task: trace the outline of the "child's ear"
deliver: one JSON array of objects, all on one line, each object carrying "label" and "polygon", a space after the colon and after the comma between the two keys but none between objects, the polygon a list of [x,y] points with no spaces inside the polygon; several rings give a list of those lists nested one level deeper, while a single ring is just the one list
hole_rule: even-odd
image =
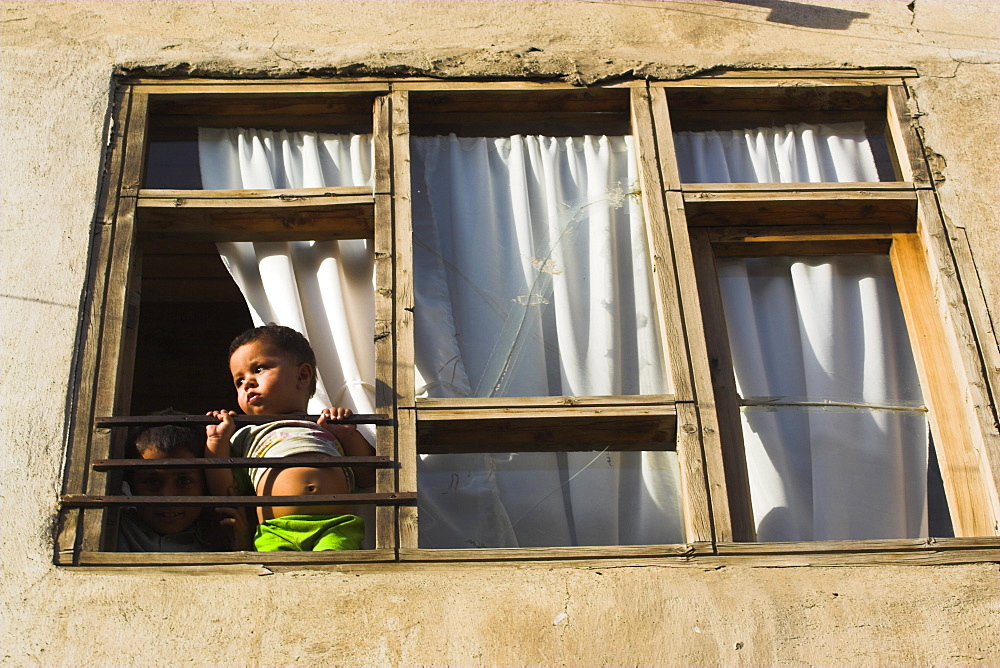
[{"label": "child's ear", "polygon": [[297,380],[300,387],[307,388],[309,387],[315,372],[313,366],[308,363],[303,363],[299,365]]}]

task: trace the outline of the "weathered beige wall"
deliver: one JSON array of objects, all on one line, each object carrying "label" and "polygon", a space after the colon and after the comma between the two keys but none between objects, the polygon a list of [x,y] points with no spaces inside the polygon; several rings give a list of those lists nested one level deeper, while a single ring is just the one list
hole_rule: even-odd
[{"label": "weathered beige wall", "polygon": [[[413,73],[447,76],[547,76],[585,83],[611,77],[671,77],[714,67],[916,67],[921,76],[913,85],[928,146],[940,156],[942,202],[951,221],[967,230],[990,306],[1000,304],[997,250],[1000,239],[1000,3],[894,1],[798,3],[781,0],[742,2],[219,2],[4,2],[2,18],[2,247],[0,334],[3,340],[2,399],[0,659],[4,664],[481,663],[777,663],[1000,664],[1000,567],[995,563],[947,567],[755,568],[740,566],[712,569],[645,564],[360,567],[331,571],[292,569],[266,575],[257,569],[79,571],[51,566],[51,531],[63,464],[64,406],[97,187],[110,77],[122,67],[218,75],[280,75],[300,72]],[[824,17],[852,19],[841,28],[811,26]]]}]

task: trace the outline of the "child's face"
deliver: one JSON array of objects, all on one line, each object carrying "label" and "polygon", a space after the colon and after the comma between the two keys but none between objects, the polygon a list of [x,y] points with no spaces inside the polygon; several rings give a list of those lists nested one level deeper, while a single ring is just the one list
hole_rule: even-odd
[{"label": "child's face", "polygon": [[230,368],[237,391],[239,407],[246,413],[253,415],[275,415],[305,412],[308,404],[310,383],[313,371],[308,363],[298,364],[291,355],[270,344],[255,340],[238,348],[230,358]]},{"label": "child's face", "polygon": [[[144,496],[194,496],[203,495],[205,487],[202,471],[195,469],[151,469],[138,471],[134,474],[131,487],[134,494]],[[200,507],[137,506],[136,512],[140,521],[161,535],[176,533],[192,526],[203,511]],[[184,458],[195,458],[194,453],[184,449],[180,449],[169,455],[154,448],[143,454],[143,459]]]}]

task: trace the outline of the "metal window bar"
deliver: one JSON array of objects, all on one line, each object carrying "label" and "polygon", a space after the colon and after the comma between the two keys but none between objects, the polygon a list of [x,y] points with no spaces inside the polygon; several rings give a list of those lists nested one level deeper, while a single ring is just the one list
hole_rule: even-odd
[{"label": "metal window bar", "polygon": [[[213,506],[246,507],[288,505],[323,505],[336,503],[374,505],[406,505],[416,503],[416,492],[391,492],[387,493],[360,493],[290,496],[143,496],[66,494],[60,498],[63,508],[110,508],[136,506]],[[93,470],[102,472],[126,470],[191,468],[201,469],[266,467],[271,468],[309,467],[315,468],[363,466],[375,468],[399,468],[399,463],[386,456],[347,457],[329,458],[316,456],[289,458],[180,458],[150,460],[140,459],[102,459],[91,462]],[[216,418],[205,415],[148,415],[144,416],[112,416],[95,418],[95,428],[146,427],[169,425],[205,425],[219,423]],[[278,420],[295,419],[316,422],[320,416],[303,414],[274,416],[260,415],[234,415],[235,425],[264,424]],[[392,421],[386,414],[356,414],[336,422],[343,424],[392,425]]]}]

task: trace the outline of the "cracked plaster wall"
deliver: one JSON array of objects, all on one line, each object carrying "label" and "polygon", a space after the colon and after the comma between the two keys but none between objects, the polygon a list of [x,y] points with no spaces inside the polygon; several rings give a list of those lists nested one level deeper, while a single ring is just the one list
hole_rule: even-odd
[{"label": "cracked plaster wall", "polygon": [[619,2],[3,2],[0,63],[2,244],[0,334],[7,364],[0,378],[4,400],[2,415],[0,657],[9,665],[244,663],[867,663],[1000,664],[1000,573],[996,564],[939,567],[773,568],[616,567],[612,564],[355,567],[326,571],[288,570],[265,576],[250,568],[75,571],[51,566],[51,533],[63,461],[63,410],[96,193],[110,77],[119,70],[223,76],[291,76],[303,73],[561,79],[581,84],[634,78],[676,78],[719,67],[915,67],[921,75],[912,86],[925,142],[934,153],[944,211],[954,227],[966,230],[990,305],[1000,304],[998,265],[1000,178],[1000,53],[1000,5],[987,2],[898,1],[798,3],[779,0],[670,2],[631,0]]}]

